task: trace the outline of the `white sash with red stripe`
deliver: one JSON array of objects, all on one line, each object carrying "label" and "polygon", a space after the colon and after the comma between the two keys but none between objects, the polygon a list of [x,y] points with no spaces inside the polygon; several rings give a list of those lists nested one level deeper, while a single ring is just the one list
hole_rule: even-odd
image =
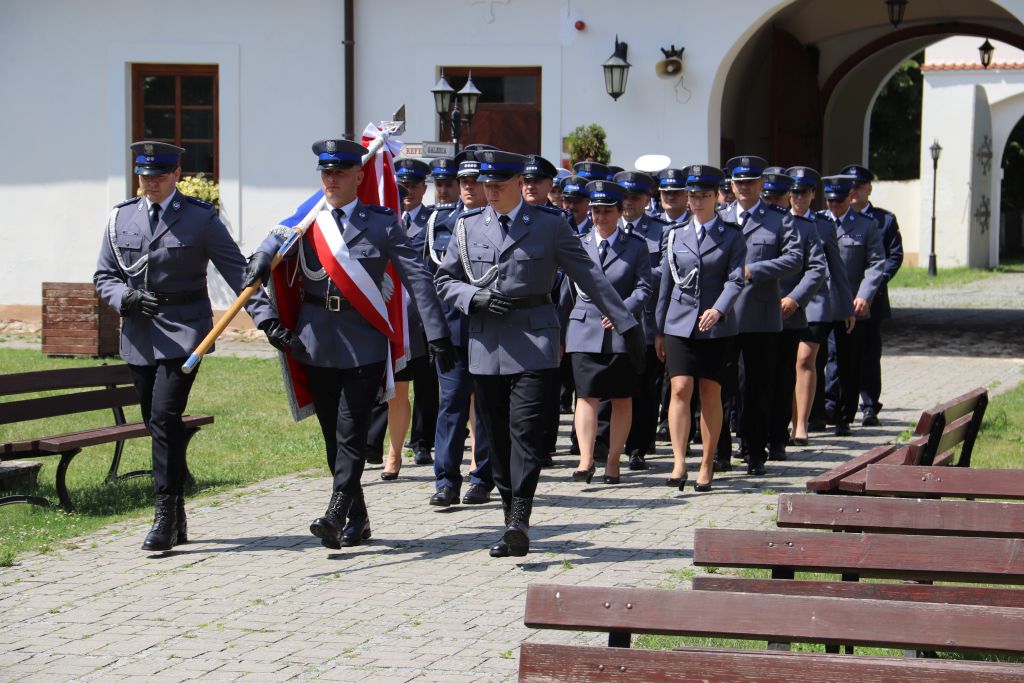
[{"label": "white sash with red stripe", "polygon": [[[389,319],[387,306],[377,284],[358,260],[353,258],[331,213],[327,211],[321,211],[308,232],[318,258],[332,282],[355,309],[378,331],[393,343],[402,341],[403,330],[395,330]],[[394,366],[389,342],[383,400],[390,400],[394,395]]]}]

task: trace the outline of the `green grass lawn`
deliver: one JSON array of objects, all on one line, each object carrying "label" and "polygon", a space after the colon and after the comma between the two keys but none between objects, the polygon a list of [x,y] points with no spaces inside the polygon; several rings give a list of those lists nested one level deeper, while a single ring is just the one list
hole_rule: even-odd
[{"label": "green grass lawn", "polygon": [[935,288],[960,286],[990,277],[1000,271],[962,267],[939,268],[936,276],[928,276],[927,267],[914,267],[902,266],[888,285],[889,289],[908,288]]},{"label": "green grass lawn", "polygon": [[[191,394],[188,413],[213,415],[216,422],[200,430],[191,442],[188,461],[198,489],[189,496],[208,494],[286,474],[313,469],[327,473],[322,440],[315,418],[293,423],[284,394],[277,360],[221,357],[214,355],[204,360]],[[111,461],[113,444],[86,448],[71,463],[67,478],[69,491],[78,511],[68,515],[56,507],[48,509],[19,504],[0,507],[0,564],[10,564],[19,552],[42,551],[75,544],[74,538],[116,521],[152,515],[152,478],[143,476],[109,485],[103,482]],[[112,424],[111,411],[102,411],[0,426],[0,442],[78,430]],[[49,358],[34,350],[0,349],[0,368],[3,373],[85,366],[103,361]],[[121,472],[150,468],[149,441],[143,438],[127,441]],[[54,478],[58,457],[39,458],[45,464],[39,475],[37,493],[56,501]],[[138,407],[126,411],[128,421],[141,419]]]}]

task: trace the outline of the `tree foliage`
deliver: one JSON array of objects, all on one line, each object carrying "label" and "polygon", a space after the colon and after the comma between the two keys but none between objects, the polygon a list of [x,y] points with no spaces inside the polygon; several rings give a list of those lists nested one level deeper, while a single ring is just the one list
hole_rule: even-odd
[{"label": "tree foliage", "polygon": [[580,125],[567,136],[566,141],[570,158],[570,162],[574,164],[580,161],[593,161],[607,164],[611,157],[611,153],[606,144],[606,132],[603,127],[598,124]]},{"label": "tree foliage", "polygon": [[920,178],[921,122],[923,83],[920,67],[924,58],[923,51],[904,62],[890,78],[877,97],[871,116],[869,139],[870,168],[880,180],[897,180]]}]

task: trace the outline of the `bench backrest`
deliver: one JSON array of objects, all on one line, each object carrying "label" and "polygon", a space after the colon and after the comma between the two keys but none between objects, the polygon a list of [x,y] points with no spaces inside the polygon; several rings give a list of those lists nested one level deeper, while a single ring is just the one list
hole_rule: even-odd
[{"label": "bench backrest", "polygon": [[0,375],[0,397],[48,391],[66,391],[57,395],[0,402],[0,424],[5,424],[103,409],[116,409],[140,403],[132,382],[130,370],[126,364],[64,369]]},{"label": "bench backrest", "polygon": [[822,493],[836,490],[840,481],[852,474],[866,468],[868,464],[876,462],[895,453],[901,447],[889,444],[876,447],[861,455],[844,462],[821,474],[808,480],[806,486],[808,490]]},{"label": "bench backrest", "polygon": [[[872,494],[931,496],[957,496],[962,497],[1024,499],[1024,470],[1012,469],[970,469],[935,467],[925,467],[907,468],[872,465],[866,469],[865,490]],[[1020,504],[1012,506],[1015,511]],[[953,501],[942,501],[947,504]]]},{"label": "bench backrest", "polygon": [[863,533],[826,533],[814,531],[752,531],[717,529],[697,529],[694,541],[694,564],[701,566],[745,567],[772,569],[775,578],[791,578],[794,571],[852,574],[865,577],[953,581],[968,583],[991,583],[1024,584],[1024,539],[985,538]]},{"label": "bench backrest", "polygon": [[587,647],[524,642],[520,649],[519,683],[550,683],[554,681],[570,681],[574,683],[639,682],[660,681],[714,683],[755,680],[764,682],[805,683],[824,681],[886,681],[890,683],[964,683],[1004,683],[1024,681],[1024,669],[1019,665],[1008,663],[915,659],[895,657],[843,656],[826,654],[703,648],[683,648],[676,650],[640,650],[600,647]]},{"label": "bench backrest", "polygon": [[[950,535],[1024,538],[1024,505],[1009,503],[886,498],[865,496],[816,496],[786,493],[780,495],[777,511],[777,525],[781,528],[809,528],[886,533],[905,533],[931,535]],[[977,471],[957,469],[956,474]],[[907,470],[895,466],[892,470]]]},{"label": "bench backrest", "polygon": [[838,600],[831,598],[762,594],[533,584],[529,586],[524,624],[528,627],[627,634],[640,633],[793,642],[901,647],[909,649],[1024,653],[1024,610],[1000,607],[899,602],[880,600]]},{"label": "bench backrest", "polygon": [[956,466],[969,467],[972,452],[988,403],[988,391],[983,388],[978,388],[923,412],[915,429],[915,436],[928,436],[927,445],[912,464],[929,466],[945,453],[950,453],[958,444],[962,446]]}]

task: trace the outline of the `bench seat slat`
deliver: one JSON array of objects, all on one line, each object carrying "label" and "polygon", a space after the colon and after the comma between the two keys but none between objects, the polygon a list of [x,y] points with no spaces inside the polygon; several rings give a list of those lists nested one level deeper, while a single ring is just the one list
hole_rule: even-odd
[{"label": "bench seat slat", "polygon": [[701,575],[693,578],[692,585],[694,590],[812,596],[821,597],[922,602],[929,603],[983,605],[998,607],[1024,608],[1024,589],[905,583],[880,583],[841,581],[824,581],[781,579],[757,579],[708,575]]},{"label": "bench seat slat", "polygon": [[894,466],[908,466],[911,458],[917,457],[917,449],[901,448],[882,458],[876,460],[872,463],[866,463],[864,467],[844,477],[837,482],[836,489],[843,492],[852,493],[864,493],[866,477],[866,467],[875,464],[884,464]]},{"label": "bench seat slat", "polygon": [[1024,499],[1024,470],[1010,469],[978,469],[939,467],[880,467],[873,465],[866,470],[866,491],[873,494],[922,495]]},{"label": "bench seat slat", "polygon": [[581,631],[647,633],[793,642],[899,647],[904,649],[1024,653],[1024,610],[986,606],[915,603],[878,600],[837,600],[832,598],[721,592],[547,585],[533,584],[528,588],[525,625],[530,628],[550,628]]},{"label": "bench seat slat", "polygon": [[560,645],[525,642],[520,648],[519,683],[582,683],[617,680],[683,683],[707,683],[785,681],[796,683],[848,682],[852,681],[902,683],[918,683],[925,680],[937,683],[961,683],[967,679],[975,683],[1007,683],[1024,681],[1024,667],[1003,663],[913,659],[746,650],[698,648],[660,651]]},{"label": "bench seat slat", "polygon": [[889,455],[898,448],[894,445],[884,445],[872,449],[865,453],[839,465],[828,471],[807,481],[806,486],[808,490],[819,492],[831,491],[835,489],[839,481],[853,473],[867,467],[868,464],[873,463]]},{"label": "bench seat slat", "polygon": [[1019,584],[1024,583],[1024,539],[957,537],[866,533],[833,534],[814,531],[791,531],[787,530],[753,531],[718,529],[697,529],[694,541],[694,565],[704,566],[777,568],[830,573],[855,573],[865,577]]},{"label": "bench seat slat", "polygon": [[777,512],[777,525],[781,528],[811,528],[860,531],[880,533],[905,533],[931,535],[952,535],[1024,538],[1024,506],[1017,503],[888,498],[861,496],[817,496],[794,494],[780,494]]},{"label": "bench seat slat", "polygon": [[[5,453],[61,453],[69,450],[145,436],[148,432],[142,421],[115,426],[98,428],[42,438],[8,443],[0,445]],[[213,423],[213,416],[198,415],[200,416],[183,416],[183,422],[186,428],[196,428]]]}]

